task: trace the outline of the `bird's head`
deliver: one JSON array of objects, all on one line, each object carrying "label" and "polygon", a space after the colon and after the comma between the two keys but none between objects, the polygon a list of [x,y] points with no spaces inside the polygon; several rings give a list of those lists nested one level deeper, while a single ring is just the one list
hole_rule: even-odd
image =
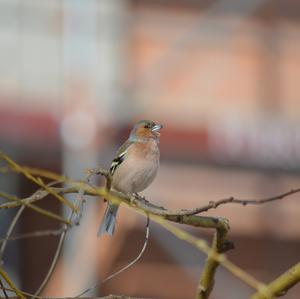
[{"label": "bird's head", "polygon": [[146,141],[151,138],[154,139],[158,139],[160,136],[160,131],[163,126],[160,124],[156,124],[155,122],[148,120],[141,120],[135,124],[130,134],[130,140],[135,141]]}]

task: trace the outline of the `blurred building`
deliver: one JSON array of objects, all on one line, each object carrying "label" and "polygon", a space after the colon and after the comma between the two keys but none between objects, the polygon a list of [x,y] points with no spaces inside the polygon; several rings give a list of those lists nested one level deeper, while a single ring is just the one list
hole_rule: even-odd
[{"label": "blurred building", "polygon": [[[292,0],[283,1],[228,1],[90,0],[63,0],[41,1],[1,0],[0,5],[0,148],[21,163],[65,173],[76,178],[83,178],[85,168],[101,165],[108,166],[115,150],[125,139],[133,122],[140,118],[149,118],[165,124],[161,141],[162,165],[158,178],[145,194],[148,200],[172,208],[189,208],[203,205],[212,200],[232,196],[243,198],[259,198],[278,194],[299,186],[300,154],[300,135],[299,131],[300,101],[299,79],[300,75],[300,2]],[[299,260],[300,241],[299,218],[300,208],[296,195],[286,200],[259,207],[224,206],[207,214],[227,217],[231,224],[230,239],[235,242],[236,249],[228,254],[231,259],[259,279],[269,282]],[[121,210],[116,235],[111,239],[96,239],[97,226],[100,222],[102,207],[93,201],[88,205],[82,226],[71,234],[54,276],[46,290],[46,295],[71,296],[92,284],[97,277],[103,278],[127,263],[137,255],[143,241],[144,221],[126,209]],[[142,260],[131,269],[101,287],[98,292],[160,298],[192,298],[205,257],[160,229],[152,225],[150,244]],[[56,244],[56,239],[48,237],[43,245],[38,239],[9,244],[16,254],[7,256],[11,270],[25,290],[34,291],[40,282],[42,274],[39,269],[46,269]],[[253,291],[220,267],[212,299],[246,299]],[[19,232],[58,226],[28,212],[22,219]],[[14,179],[0,181],[1,189],[23,196],[35,189],[23,179]],[[68,285],[68,279],[74,281],[77,267],[84,269],[85,277],[77,276],[73,286]],[[211,232],[204,230],[190,230],[199,237],[210,238]],[[284,298],[298,298],[300,289],[297,285]],[[43,205],[59,212],[60,206],[49,199]],[[31,261],[37,252],[42,252],[39,263]]]}]

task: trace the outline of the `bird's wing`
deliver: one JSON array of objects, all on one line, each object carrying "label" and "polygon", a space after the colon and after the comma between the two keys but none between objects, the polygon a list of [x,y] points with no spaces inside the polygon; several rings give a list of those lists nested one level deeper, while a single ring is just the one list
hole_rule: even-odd
[{"label": "bird's wing", "polygon": [[110,175],[112,176],[115,172],[118,167],[124,160],[128,149],[133,142],[128,140],[118,149],[118,150],[115,157],[112,161],[110,169]]}]

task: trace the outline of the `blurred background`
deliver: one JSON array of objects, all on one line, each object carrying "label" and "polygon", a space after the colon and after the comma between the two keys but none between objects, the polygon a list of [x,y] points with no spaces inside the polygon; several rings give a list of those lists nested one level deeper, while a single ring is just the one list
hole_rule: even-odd
[{"label": "blurred background", "polygon": [[[84,178],[85,168],[101,166],[108,167],[116,149],[125,140],[133,123],[140,119],[149,119],[164,124],[161,140],[161,167],[158,177],[144,194],[153,203],[174,209],[198,207],[211,201],[231,196],[242,198],[260,198],[274,195],[299,187],[300,153],[300,2],[296,0],[197,0],[38,0],[0,0],[0,149],[22,164],[44,168],[76,178]],[[144,241],[145,219],[125,207],[120,210],[115,236],[97,238],[96,234],[105,206],[101,200],[90,198],[86,204],[81,225],[70,232],[53,276],[43,293],[44,296],[74,296],[128,263],[138,254]],[[235,243],[235,250],[228,253],[232,261],[262,281],[268,282],[300,260],[300,213],[299,194],[288,199],[262,206],[247,206],[227,205],[204,214],[227,217],[231,227],[229,238]],[[193,298],[205,256],[152,223],[150,241],[144,256],[135,266],[91,292],[91,296],[113,293],[156,298]],[[59,238],[50,236],[10,242],[4,258],[6,269],[23,290],[34,292],[47,272]],[[254,291],[219,267],[212,299],[245,299]],[[18,175],[0,175],[0,189],[24,198],[37,188]],[[44,229],[58,228],[59,224],[26,210],[14,235]],[[53,197],[42,201],[40,205],[55,212],[67,213]],[[15,211],[2,211],[0,231],[2,238]],[[185,228],[201,238],[211,239],[212,230]],[[295,286],[284,298],[299,299],[300,286]]]}]

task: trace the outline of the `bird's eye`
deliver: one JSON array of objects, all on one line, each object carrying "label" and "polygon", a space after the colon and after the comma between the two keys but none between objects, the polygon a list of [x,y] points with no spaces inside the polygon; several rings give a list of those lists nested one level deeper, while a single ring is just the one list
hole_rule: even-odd
[{"label": "bird's eye", "polygon": [[145,124],[144,127],[144,128],[149,129],[150,127],[150,125],[149,124]]}]

